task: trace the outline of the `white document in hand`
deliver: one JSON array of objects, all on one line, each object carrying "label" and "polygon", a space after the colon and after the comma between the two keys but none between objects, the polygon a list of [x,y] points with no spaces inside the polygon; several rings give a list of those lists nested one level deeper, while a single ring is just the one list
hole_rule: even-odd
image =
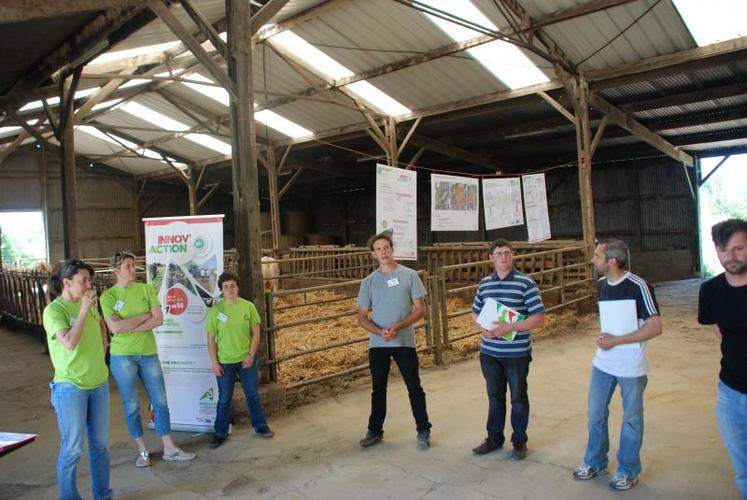
[{"label": "white document in hand", "polygon": [[[637,314],[636,301],[631,299],[626,300],[599,301],[600,331],[606,333],[616,336],[626,335],[633,332],[639,328]],[[620,348],[631,347],[638,348],[641,343],[631,343],[615,346]]]}]

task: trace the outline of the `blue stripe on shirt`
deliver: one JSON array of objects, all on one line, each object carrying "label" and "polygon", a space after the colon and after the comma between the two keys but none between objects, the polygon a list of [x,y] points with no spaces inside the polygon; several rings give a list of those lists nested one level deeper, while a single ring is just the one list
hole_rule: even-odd
[{"label": "blue stripe on shirt", "polygon": [[[480,280],[472,307],[473,314],[479,315],[486,299],[491,298],[527,316],[543,313],[544,307],[536,283],[518,270],[514,270],[501,281],[494,272]],[[489,339],[481,338],[481,352],[494,357],[521,357],[527,355],[531,347],[531,339],[530,332],[518,332],[513,342],[500,339]]]}]

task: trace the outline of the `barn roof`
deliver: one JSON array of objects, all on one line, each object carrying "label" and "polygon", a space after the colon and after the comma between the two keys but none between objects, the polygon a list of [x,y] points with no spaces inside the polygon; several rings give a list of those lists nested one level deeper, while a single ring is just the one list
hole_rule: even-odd
[{"label": "barn roof", "polygon": [[[457,2],[434,0],[277,0],[252,3],[257,9],[284,4],[254,36],[253,83],[259,148],[291,146],[286,175],[304,167],[306,182],[334,178],[336,185],[353,185],[384,153],[371,136],[371,119],[379,124],[394,112],[401,141],[416,123],[399,160],[426,169],[479,175],[539,170],[576,161],[575,125],[555,108],[573,109],[562,80],[563,70],[585,75],[594,96],[590,118],[595,129],[610,115],[595,157],[596,161],[660,154],[654,146],[620,127],[620,122],[631,119],[676,149],[699,154],[747,149],[747,37],[737,31],[724,41],[698,46],[679,0],[464,0]],[[165,179],[179,169],[209,167],[207,176],[230,183],[230,139],[228,98],[209,69],[204,67],[150,4],[141,1],[79,0],[52,2],[10,0],[0,7],[2,54],[0,141],[5,142],[5,151],[43,137],[54,145],[57,141],[42,104],[30,102],[59,94],[59,80],[84,61],[77,97],[75,151],[85,159],[143,179]],[[225,0],[160,1],[186,31],[197,39],[219,68],[227,66],[198,19],[220,34],[226,30]],[[712,3],[711,10],[740,18],[721,1]],[[317,66],[320,53],[332,60],[325,67]],[[53,122],[58,107],[49,102]]]}]

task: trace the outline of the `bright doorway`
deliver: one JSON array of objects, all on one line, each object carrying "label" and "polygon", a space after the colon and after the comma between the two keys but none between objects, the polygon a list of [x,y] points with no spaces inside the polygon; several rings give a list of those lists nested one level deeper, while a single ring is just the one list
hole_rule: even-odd
[{"label": "bright doorway", "polygon": [[2,256],[3,266],[32,267],[38,262],[48,261],[47,240],[43,215],[41,211],[25,211],[21,212],[0,212],[0,229],[2,233]]},{"label": "bright doorway", "polygon": [[708,277],[720,274],[723,270],[718,260],[710,233],[712,225],[729,218],[739,218],[747,220],[747,182],[744,177],[747,172],[747,153],[738,155],[724,156],[700,159],[701,180],[699,190],[700,199],[699,206],[700,236],[702,273],[704,277]]}]

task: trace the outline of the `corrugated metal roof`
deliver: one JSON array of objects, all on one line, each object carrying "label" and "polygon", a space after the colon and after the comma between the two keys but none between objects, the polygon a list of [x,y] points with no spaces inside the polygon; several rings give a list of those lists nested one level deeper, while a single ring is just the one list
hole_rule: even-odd
[{"label": "corrugated metal roof", "polygon": [[[320,15],[293,28],[294,32],[354,72],[364,72],[451,44],[452,40],[418,11],[395,2],[362,0],[334,1]],[[639,0],[630,3],[545,27],[543,31],[554,39],[571,61],[577,64],[588,58],[581,66],[584,70],[601,69],[695,47],[693,40],[670,1]],[[373,78],[371,83],[414,111],[505,90],[505,86],[465,51]],[[363,122],[363,116],[356,110],[307,99],[291,99],[294,94],[309,93],[318,100],[325,97],[309,91],[309,86],[319,86],[323,80],[305,70],[291,67],[266,44],[255,49],[253,60],[255,99],[258,104],[279,103],[273,111],[313,131],[327,131]],[[603,89],[600,94],[607,99],[622,104],[743,81],[747,70],[747,60],[738,60],[714,66]],[[425,122],[420,128],[438,136],[467,135],[515,123],[536,122],[557,115],[548,104],[535,97],[487,106],[484,113],[468,113],[452,122],[433,120],[433,126]],[[634,114],[637,119],[648,120],[693,113],[701,113],[747,103],[746,95],[643,111]],[[116,46],[114,50],[166,42],[177,39],[160,19],[156,19]],[[166,93],[193,102],[198,111],[210,118],[227,116],[226,107],[177,82],[164,87]],[[180,137],[158,145],[163,149],[188,160],[201,161],[219,154]],[[198,123],[156,93],[138,95],[134,101],[192,127]],[[579,0],[522,0],[521,4],[534,19],[587,2]],[[152,124],[117,109],[96,119],[111,126],[154,128]],[[193,0],[196,6],[212,23],[224,17],[225,0]],[[699,133],[744,126],[744,120],[737,118],[727,122],[673,129],[666,133]],[[292,0],[285,5],[275,19],[285,19],[320,4],[322,0]],[[501,29],[508,24],[493,0],[472,0],[479,9]],[[168,132],[128,129],[121,132],[142,142],[152,141]],[[492,138],[474,142],[474,147],[488,148],[510,142],[498,134]],[[198,31],[180,5],[176,4],[171,11],[192,31]],[[258,124],[258,134],[272,141],[286,139],[284,135]],[[628,136],[603,140],[602,145],[635,143],[640,140]],[[551,78],[551,64],[525,51]],[[556,139],[547,151],[563,149]],[[555,97],[563,99],[563,92],[554,92]],[[530,138],[521,137],[521,146]],[[205,70],[200,73],[212,78]]]},{"label": "corrugated metal roof", "polygon": [[[580,68],[587,70],[607,68],[625,63],[691,48],[696,45],[670,1],[641,0],[548,26],[543,29],[560,47],[573,63],[578,64],[585,60]],[[521,3],[530,15],[535,18],[586,2],[554,0],[534,0]],[[653,4],[657,5],[639,19],[638,18]],[[611,40],[625,30],[623,34],[612,41]]]}]

